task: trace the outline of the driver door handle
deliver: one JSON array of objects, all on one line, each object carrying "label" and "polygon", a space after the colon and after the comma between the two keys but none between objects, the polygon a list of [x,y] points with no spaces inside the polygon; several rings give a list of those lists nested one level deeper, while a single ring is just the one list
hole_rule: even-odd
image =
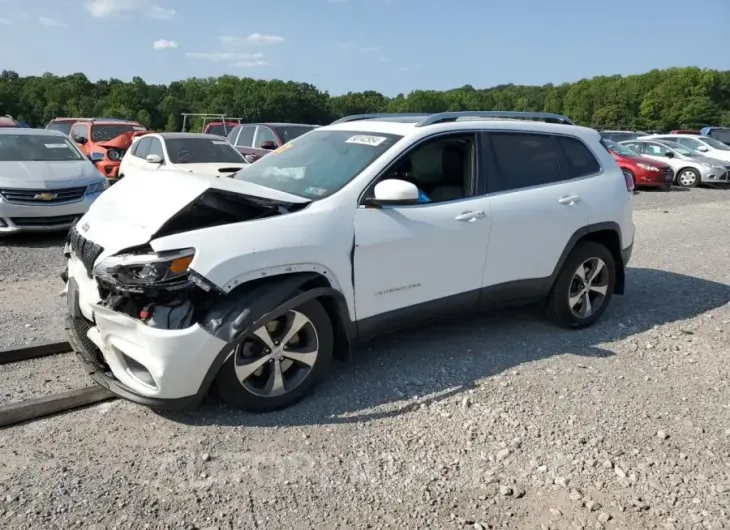
[{"label": "driver door handle", "polygon": [[566,196],[562,197],[557,201],[561,204],[568,205],[572,205],[580,201],[581,200],[580,196],[574,195],[570,196]]},{"label": "driver door handle", "polygon": [[485,211],[466,211],[455,217],[455,220],[459,221],[468,222],[473,222],[486,216]]}]

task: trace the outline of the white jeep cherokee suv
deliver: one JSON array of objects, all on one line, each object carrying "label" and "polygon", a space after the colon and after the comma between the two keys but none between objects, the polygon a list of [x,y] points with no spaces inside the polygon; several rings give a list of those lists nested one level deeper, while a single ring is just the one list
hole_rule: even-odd
[{"label": "white jeep cherokee suv", "polygon": [[295,403],[324,375],[332,357],[347,358],[353,341],[427,320],[509,304],[545,301],[551,319],[568,328],[584,328],[600,318],[614,294],[623,294],[625,268],[631,254],[634,235],[631,198],[624,176],[594,130],[576,126],[563,116],[542,113],[466,112],[416,115],[364,115],[347,117],[294,139],[229,180],[180,172],[129,175],[102,195],[68,235],[66,272],[70,341],[93,379],[123,398],[156,407],[186,407],[200,402],[212,385],[229,405],[252,411],[272,410]]}]

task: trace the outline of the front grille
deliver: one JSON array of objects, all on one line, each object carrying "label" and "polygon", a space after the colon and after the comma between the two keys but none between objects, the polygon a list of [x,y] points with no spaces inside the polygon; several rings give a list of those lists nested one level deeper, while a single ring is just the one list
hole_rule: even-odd
[{"label": "front grille", "polygon": [[664,181],[667,182],[673,182],[674,178],[674,172],[672,168],[665,168],[663,171]]},{"label": "front grille", "polygon": [[80,201],[84,196],[86,191],[86,186],[81,187],[43,190],[45,189],[0,189],[0,195],[8,202],[16,204],[46,204],[51,205],[55,204]]},{"label": "front grille", "polygon": [[23,227],[43,226],[66,225],[73,223],[78,216],[74,215],[67,215],[65,216],[32,217],[11,218],[11,220],[15,225]]},{"label": "front grille", "polygon": [[83,237],[78,231],[74,225],[69,232],[68,240],[72,250],[82,262],[88,274],[91,274],[95,261],[103,251],[103,247],[92,242]]}]

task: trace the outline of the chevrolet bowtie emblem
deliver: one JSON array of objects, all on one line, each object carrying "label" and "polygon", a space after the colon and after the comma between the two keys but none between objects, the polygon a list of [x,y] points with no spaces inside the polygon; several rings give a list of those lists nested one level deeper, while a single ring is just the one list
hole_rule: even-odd
[{"label": "chevrolet bowtie emblem", "polygon": [[36,194],[34,197],[35,200],[49,201],[56,199],[58,195],[53,193],[39,193],[41,194]]}]

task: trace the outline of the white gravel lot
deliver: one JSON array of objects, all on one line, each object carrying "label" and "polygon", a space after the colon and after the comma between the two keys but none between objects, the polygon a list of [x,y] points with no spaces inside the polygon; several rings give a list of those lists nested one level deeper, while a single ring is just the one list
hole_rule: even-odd
[{"label": "white gravel lot", "polygon": [[[628,275],[627,295],[617,297],[599,325],[576,333],[550,326],[536,310],[517,310],[416,329],[384,337],[358,350],[352,363],[334,363],[330,378],[307,400],[287,411],[251,416],[211,404],[187,413],[161,414],[119,400],[0,432],[0,528],[317,528],[325,528],[725,529],[730,523],[730,190],[702,190],[642,193],[636,196],[636,245]],[[1,246],[0,346],[58,337],[63,303],[55,297],[61,286],[56,273],[62,264],[57,248]],[[0,398],[11,401],[74,383],[87,384],[69,355],[0,367]],[[34,296],[27,297],[9,281],[22,278]]]}]

